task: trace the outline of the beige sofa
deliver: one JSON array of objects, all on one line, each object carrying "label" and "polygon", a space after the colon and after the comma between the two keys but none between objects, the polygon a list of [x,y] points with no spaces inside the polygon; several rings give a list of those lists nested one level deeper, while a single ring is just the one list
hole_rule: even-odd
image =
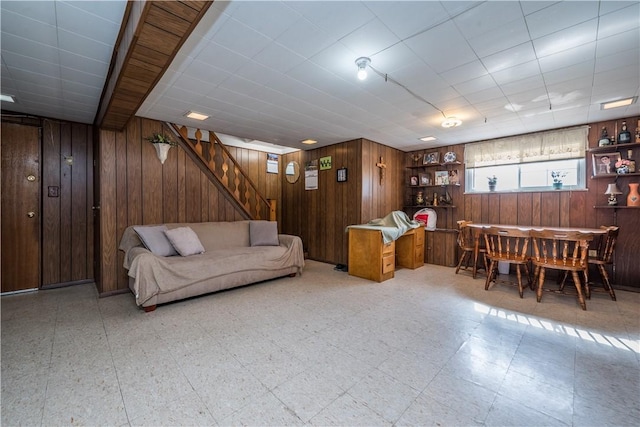
[{"label": "beige sofa", "polygon": [[[137,305],[150,312],[159,304],[285,276],[301,273],[304,263],[302,240],[297,236],[277,234],[277,224],[272,222],[247,220],[231,222],[179,223],[156,226],[130,226],[124,232],[119,249],[125,252],[124,267],[128,270],[129,286],[135,297]],[[145,247],[149,240],[143,232],[152,231],[159,233],[153,227],[165,229],[154,237],[161,238],[177,232],[192,229],[199,241],[204,252],[187,256],[176,255],[170,256],[159,255],[162,251],[150,246],[156,253]]]}]

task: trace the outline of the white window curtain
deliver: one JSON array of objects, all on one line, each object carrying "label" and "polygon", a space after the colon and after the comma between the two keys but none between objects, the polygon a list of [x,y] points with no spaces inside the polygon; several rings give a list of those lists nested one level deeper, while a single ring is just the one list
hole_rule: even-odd
[{"label": "white window curtain", "polygon": [[588,144],[588,126],[577,127],[529,134],[497,139],[482,142],[466,144],[464,156],[465,163],[468,168],[487,166],[568,159],[584,157]]}]

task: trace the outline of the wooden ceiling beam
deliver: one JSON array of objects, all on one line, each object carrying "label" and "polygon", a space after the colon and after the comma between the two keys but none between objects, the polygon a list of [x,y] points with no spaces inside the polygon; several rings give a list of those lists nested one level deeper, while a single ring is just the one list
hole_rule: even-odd
[{"label": "wooden ceiling beam", "polygon": [[115,46],[109,71],[94,124],[99,128],[122,130],[166,71],[180,48],[190,35],[213,2],[209,1],[152,1],[140,2],[128,2],[122,26]]}]

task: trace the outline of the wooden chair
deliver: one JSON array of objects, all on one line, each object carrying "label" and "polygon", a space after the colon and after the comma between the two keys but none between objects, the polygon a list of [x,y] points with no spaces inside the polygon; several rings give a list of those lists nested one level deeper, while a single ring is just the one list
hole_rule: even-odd
[{"label": "wooden chair", "polygon": [[[475,279],[479,268],[487,270],[486,250],[483,245],[479,245],[477,253],[476,250],[476,237],[475,230],[467,226],[472,222],[471,221],[460,220],[462,221],[457,221],[458,227],[458,233],[457,242],[459,247],[463,251],[456,268],[455,274],[458,274],[459,271],[464,262],[465,266],[465,270],[469,268],[471,262],[473,267],[472,274],[473,278]],[[482,256],[483,263],[485,264],[481,267],[478,266],[478,255]]]},{"label": "wooden chair", "polygon": [[[597,255],[594,257],[588,257],[588,264],[592,265],[596,265],[601,277],[604,288],[609,294],[612,300],[616,302],[616,298],[614,290],[610,282],[606,266],[613,264],[613,256],[617,238],[619,231],[619,227],[615,226],[601,226],[600,228],[608,230],[607,231],[606,235],[600,239],[597,248]],[[589,282],[585,277],[585,288],[586,298],[590,299],[591,289],[593,282]],[[562,290],[568,275],[568,271],[566,271],[560,289]]]},{"label": "wooden chair", "polygon": [[587,260],[589,243],[593,238],[592,234],[576,232],[562,232],[550,230],[531,230],[530,234],[533,240],[534,254],[532,261],[535,268],[535,275],[538,279],[537,296],[537,301],[541,302],[546,269],[553,269],[571,272],[576,287],[579,303],[582,309],[586,311],[586,304],[583,296],[579,273],[582,272],[585,278],[585,283],[588,283],[588,265]]},{"label": "wooden chair", "polygon": [[495,282],[496,280],[499,262],[505,262],[516,266],[519,293],[521,298],[523,298],[524,287],[522,283],[522,277],[521,266],[523,266],[527,277],[527,284],[531,286],[531,277],[528,265],[530,261],[528,253],[528,247],[530,239],[528,231],[524,231],[516,228],[502,228],[498,227],[490,227],[483,230],[486,247],[487,257],[490,263],[485,284],[485,290],[488,290],[491,281]]}]

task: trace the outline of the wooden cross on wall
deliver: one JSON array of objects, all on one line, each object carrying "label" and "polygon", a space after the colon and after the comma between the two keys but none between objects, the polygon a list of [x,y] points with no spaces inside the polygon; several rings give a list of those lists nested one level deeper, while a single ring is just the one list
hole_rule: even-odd
[{"label": "wooden cross on wall", "polygon": [[377,164],[376,162],[376,167],[380,168],[380,185],[384,184],[383,183],[384,177],[385,175],[386,165],[382,156],[381,155],[380,160]]}]

